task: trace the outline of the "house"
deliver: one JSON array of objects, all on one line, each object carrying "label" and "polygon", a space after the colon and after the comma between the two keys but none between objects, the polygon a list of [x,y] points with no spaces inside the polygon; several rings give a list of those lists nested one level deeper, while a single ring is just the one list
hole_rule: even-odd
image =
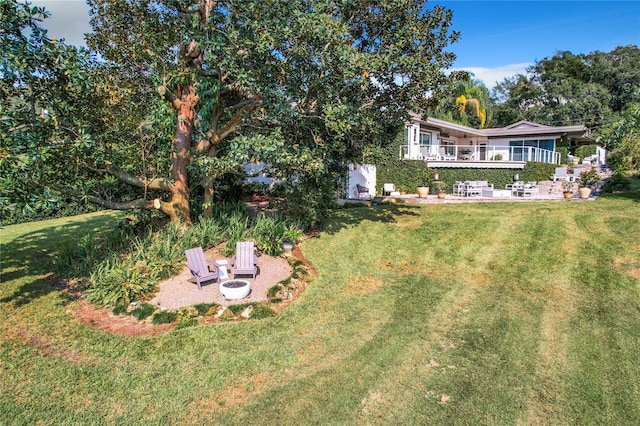
[{"label": "house", "polygon": [[[502,128],[477,129],[430,117],[424,118],[412,113],[410,123],[406,125],[404,143],[399,150],[401,159],[426,161],[429,167],[438,168],[501,168],[516,169],[523,168],[527,161],[533,161],[560,165],[561,154],[555,150],[561,139],[565,138],[571,146],[596,143],[591,137],[589,129],[583,126],[549,126],[527,121],[521,121]],[[605,161],[605,151],[599,147],[596,161],[602,165]]]}]

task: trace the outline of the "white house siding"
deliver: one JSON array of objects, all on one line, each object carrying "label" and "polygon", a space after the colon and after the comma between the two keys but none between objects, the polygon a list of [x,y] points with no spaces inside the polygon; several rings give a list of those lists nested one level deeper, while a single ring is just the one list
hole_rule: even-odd
[{"label": "white house siding", "polygon": [[357,190],[357,186],[358,184],[369,189],[369,194],[371,197],[376,195],[376,166],[371,164],[350,164],[349,167],[347,199],[357,199],[362,197]]}]

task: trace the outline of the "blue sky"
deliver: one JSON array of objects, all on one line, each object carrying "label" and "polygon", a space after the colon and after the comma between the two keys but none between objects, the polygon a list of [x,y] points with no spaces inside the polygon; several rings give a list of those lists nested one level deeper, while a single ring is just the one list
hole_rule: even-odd
[{"label": "blue sky", "polygon": [[621,45],[640,45],[640,1],[471,1],[435,1],[453,11],[453,28],[461,32],[460,40],[449,48],[458,56],[453,68],[470,70],[489,87],[506,76],[521,72],[537,60],[552,56],[558,51],[570,51],[575,54],[597,51],[608,52]]},{"label": "blue sky", "polygon": [[[558,51],[570,51],[576,54],[597,51],[608,52],[620,45],[640,45],[640,0],[614,1],[526,1],[510,0],[496,1],[444,0],[427,2],[427,7],[438,4],[453,10],[453,29],[461,32],[460,40],[448,48],[458,56],[453,68],[471,71],[490,88],[505,77],[524,72],[526,68],[537,60],[552,56]],[[64,38],[70,44],[83,44],[83,33],[91,30],[88,21],[88,7],[83,0],[39,0],[31,3],[45,6],[52,14],[52,18],[44,21],[51,37]]]}]

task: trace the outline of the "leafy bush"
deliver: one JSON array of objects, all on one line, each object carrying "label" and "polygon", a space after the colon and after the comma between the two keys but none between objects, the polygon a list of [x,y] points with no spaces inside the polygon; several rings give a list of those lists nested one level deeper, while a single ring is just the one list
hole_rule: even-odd
[{"label": "leafy bush", "polygon": [[283,288],[281,284],[276,284],[268,289],[267,293],[267,297],[270,299],[274,299]]},{"label": "leafy bush", "polygon": [[116,316],[121,315],[127,315],[129,314],[127,306],[122,304],[123,305],[116,305],[112,310],[112,314]]},{"label": "leafy bush", "polygon": [[631,187],[631,179],[622,172],[616,171],[609,179],[605,181],[603,191],[609,193],[617,191],[628,191]]},{"label": "leafy bush", "polygon": [[275,316],[276,312],[270,307],[264,303],[258,303],[252,302],[248,303],[231,305],[227,308],[232,311],[234,315],[238,315],[244,311],[248,307],[252,307],[253,309],[248,319],[258,319],[269,318]]},{"label": "leafy bush", "polygon": [[451,168],[429,169],[426,162],[419,160],[404,160],[399,158],[398,149],[403,143],[404,134],[400,131],[394,142],[384,147],[373,149],[366,155],[364,161],[376,165],[376,180],[382,183],[387,182],[396,184],[397,190],[409,193],[415,193],[417,186],[432,184],[432,176],[437,171],[439,175],[439,179],[446,190],[450,192],[455,181],[480,180],[485,180],[493,184],[497,188],[504,188],[506,184],[512,183],[514,174],[519,174],[520,180],[537,182],[551,179],[557,165],[544,163],[528,162],[523,169],[485,169]]},{"label": "leafy bush", "polygon": [[581,172],[578,181],[580,187],[591,187],[598,183],[600,179],[599,175],[595,169],[592,169],[587,171]]},{"label": "leafy bush", "polygon": [[335,187],[335,179],[333,175],[327,173],[322,175],[302,177],[293,182],[289,181],[278,185],[274,188],[274,193],[282,197],[275,203],[275,207],[280,208],[283,212],[287,220],[300,226],[307,229],[316,227],[322,223],[328,216],[331,210],[336,207],[337,191]]},{"label": "leafy bush", "polygon": [[153,315],[152,319],[152,323],[156,325],[172,323],[176,321],[178,317],[178,313],[174,311],[158,311]]},{"label": "leafy bush", "polygon": [[203,303],[195,305],[194,306],[194,307],[200,316],[204,316],[205,315],[209,312],[211,308],[216,307],[220,306],[219,305],[215,303]]},{"label": "leafy bush", "polygon": [[258,304],[254,305],[254,309],[249,319],[261,319],[275,317],[276,313],[271,307],[263,303]]},{"label": "leafy bush", "polygon": [[137,307],[132,310],[131,314],[136,320],[141,321],[147,318],[153,314],[157,309],[156,307],[148,303],[144,303]]},{"label": "leafy bush", "polygon": [[104,306],[128,305],[133,301],[138,300],[146,296],[150,296],[156,289],[157,280],[150,277],[148,273],[136,268],[128,268],[117,261],[118,260],[108,260],[101,263],[91,275],[90,280],[92,284],[85,292],[87,299],[94,303]]}]

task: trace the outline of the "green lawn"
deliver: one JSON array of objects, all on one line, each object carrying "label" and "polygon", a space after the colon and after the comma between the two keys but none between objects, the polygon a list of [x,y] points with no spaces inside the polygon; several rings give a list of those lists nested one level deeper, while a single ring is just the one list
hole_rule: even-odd
[{"label": "green lawn", "polygon": [[0,424],[279,424],[560,424],[627,425],[640,423],[640,199],[637,195],[604,197],[594,202],[557,202],[381,206],[337,211],[323,233],[303,244],[303,252],[320,273],[299,299],[276,318],[187,328],[160,335],[132,338],[113,336],[77,322],[71,315],[77,303],[50,285],[51,258],[61,244],[87,234],[105,232],[118,221],[118,215],[95,215],[7,227],[1,230],[2,281],[0,297]]}]

